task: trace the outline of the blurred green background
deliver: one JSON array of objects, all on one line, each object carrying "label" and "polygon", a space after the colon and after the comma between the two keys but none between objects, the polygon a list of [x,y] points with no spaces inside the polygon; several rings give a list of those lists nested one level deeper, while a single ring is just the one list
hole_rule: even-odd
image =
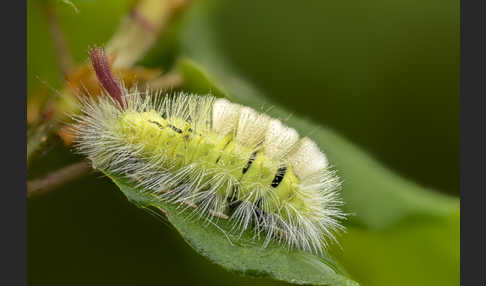
[{"label": "blurred green background", "polygon": [[[216,45],[232,67],[267,95],[291,109],[337,131],[396,173],[422,185],[449,194],[459,196],[459,1],[415,0],[319,1],[238,0],[233,1],[212,1],[209,27]],[[97,173],[43,197],[28,201],[28,285],[205,285],[275,285],[283,283],[261,279],[242,278],[210,263],[189,248],[171,227],[130,204],[110,181]],[[458,285],[458,269],[449,267],[454,261],[437,262],[430,266],[414,253],[422,249],[408,249],[400,239],[404,232],[411,236],[433,233],[437,238],[442,235],[439,223],[407,229],[408,221],[381,234],[355,228],[349,233],[360,237],[360,247],[369,247],[373,257],[361,257],[357,247],[351,240],[347,251],[355,254],[356,261],[345,263],[352,276],[363,285]],[[80,62],[86,59],[88,46],[105,43],[114,32],[122,16],[129,10],[131,0],[73,0],[80,13],[59,1],[49,1],[55,6],[75,60]],[[41,5],[42,0],[28,0],[27,21],[27,67],[28,95],[40,84],[47,84],[53,88],[59,88],[62,82],[56,64],[54,51]],[[186,43],[179,40],[178,32],[184,31],[186,21],[184,17],[169,29],[142,63],[148,66],[169,68]],[[36,163],[29,176],[44,173],[75,157],[57,145],[44,160]],[[437,273],[435,281],[423,280],[421,272]],[[423,242],[422,248],[440,241]]]}]

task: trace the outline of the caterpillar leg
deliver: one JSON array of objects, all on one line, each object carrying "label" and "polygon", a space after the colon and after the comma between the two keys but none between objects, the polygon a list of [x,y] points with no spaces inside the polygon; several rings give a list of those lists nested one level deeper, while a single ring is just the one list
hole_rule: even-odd
[{"label": "caterpillar leg", "polygon": [[221,218],[227,220],[229,218],[226,214],[219,212],[214,211],[210,211],[210,214],[215,217]]}]

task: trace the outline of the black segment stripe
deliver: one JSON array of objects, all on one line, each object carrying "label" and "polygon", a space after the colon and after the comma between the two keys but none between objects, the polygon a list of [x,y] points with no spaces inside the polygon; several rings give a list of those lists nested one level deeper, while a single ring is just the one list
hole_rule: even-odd
[{"label": "black segment stripe", "polygon": [[[228,142],[227,141],[225,145],[222,150],[223,152],[227,147],[233,140],[233,138],[231,138]],[[221,155],[219,155],[216,161],[216,165],[218,163],[221,158]]]},{"label": "black segment stripe", "polygon": [[245,174],[251,166],[256,157],[258,151],[256,151],[252,153],[245,167],[243,168],[242,173]]},{"label": "black segment stripe", "polygon": [[175,125],[168,124],[168,128],[169,127],[176,132],[181,134],[182,133],[184,132],[180,129],[174,126]]},{"label": "black segment stripe", "polygon": [[[168,128],[169,127],[176,132],[180,134],[184,133],[183,132],[182,130],[174,126],[175,125],[168,124]],[[159,122],[151,120],[148,120],[148,122],[156,125],[161,129],[165,128],[163,127],[165,126],[162,126]],[[192,129],[189,131],[192,132]]]},{"label": "black segment stripe", "polygon": [[165,128],[160,124],[160,123],[156,121],[148,120],[149,123],[152,123],[156,125],[161,129]]},{"label": "black segment stripe", "polygon": [[287,167],[285,166],[283,166],[278,169],[272,182],[271,185],[274,188],[278,187],[278,186],[283,179],[286,173],[287,169]]}]

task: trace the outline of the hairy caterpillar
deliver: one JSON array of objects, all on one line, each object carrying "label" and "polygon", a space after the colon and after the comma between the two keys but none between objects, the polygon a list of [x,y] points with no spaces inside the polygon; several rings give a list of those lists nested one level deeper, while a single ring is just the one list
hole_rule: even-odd
[{"label": "hairy caterpillar", "polygon": [[317,254],[327,245],[328,239],[335,239],[333,233],[342,227],[338,221],[346,216],[338,209],[342,203],[338,194],[339,178],[329,169],[327,158],[310,138],[300,138],[295,130],[284,125],[278,120],[247,107],[209,96],[190,95],[182,93],[174,95],[163,95],[159,93],[129,91],[118,85],[94,58],[94,67],[100,70],[99,77],[110,96],[81,98],[81,114],[72,116],[77,123],[72,126],[77,138],[75,145],[76,150],[90,159],[94,167],[110,173],[124,176],[136,182],[139,189],[150,192],[162,200],[188,208],[193,208],[193,213],[204,219],[230,219],[233,223],[233,231],[237,232],[252,229],[257,237],[265,235],[265,246],[273,239],[291,248],[296,248]]}]

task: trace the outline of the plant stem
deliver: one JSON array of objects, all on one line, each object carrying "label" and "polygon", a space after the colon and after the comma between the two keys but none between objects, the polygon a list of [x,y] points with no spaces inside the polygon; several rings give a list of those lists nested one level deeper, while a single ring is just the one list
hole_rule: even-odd
[{"label": "plant stem", "polygon": [[140,0],[127,16],[124,18],[117,31],[106,45],[106,50],[108,54],[116,53],[116,58],[113,64],[114,68],[123,68],[133,66],[153,45],[157,39],[171,21],[181,10],[188,5],[191,0]]},{"label": "plant stem", "polygon": [[27,183],[27,197],[30,198],[39,196],[49,192],[56,189],[61,186],[67,183],[83,176],[87,174],[92,170],[91,166],[88,162],[85,161],[73,164],[55,171],[43,177],[29,181]]},{"label": "plant stem", "polygon": [[67,42],[65,36],[63,32],[54,8],[48,3],[44,3],[44,9],[48,24],[49,31],[51,35],[56,53],[57,57],[56,57],[61,73],[65,79],[74,66],[74,61],[70,52],[68,48]]},{"label": "plant stem", "polygon": [[[54,9],[50,3],[47,2],[43,4],[43,9],[45,13],[48,25],[48,28],[53,42],[56,55],[56,59],[63,78],[66,78],[74,66],[74,61],[67,45],[66,39]],[[49,118],[45,118],[42,123],[30,127],[27,136],[27,167],[29,167],[32,161],[42,153],[54,140],[54,134],[53,130],[57,124],[50,122]],[[37,104],[43,105],[48,98],[43,98]],[[40,105],[36,110],[37,112],[42,113]]]}]

